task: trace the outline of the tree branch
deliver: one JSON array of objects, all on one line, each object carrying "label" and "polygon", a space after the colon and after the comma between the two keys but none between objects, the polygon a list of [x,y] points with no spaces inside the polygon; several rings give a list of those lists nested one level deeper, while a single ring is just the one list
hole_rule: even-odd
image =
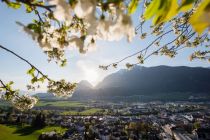
[{"label": "tree branch", "polygon": [[27,60],[22,57],[14,52],[6,48],[1,45],[0,44],[0,48],[12,54],[18,58],[25,62],[29,65],[36,70],[37,70],[38,74],[39,73],[49,81],[53,81],[49,78],[48,77],[48,76],[44,74],[35,66]]},{"label": "tree branch", "polygon": [[50,12],[52,12],[52,9],[50,8],[54,8],[57,6],[55,5],[43,5],[35,3],[31,3],[30,1],[26,0],[18,0],[18,1],[30,6],[38,7],[43,8],[49,11]]},{"label": "tree branch", "polygon": [[9,89],[8,88],[0,78],[0,84],[3,86],[1,87],[0,88],[5,89],[5,93],[7,93],[14,94],[12,95],[18,98],[20,98],[20,96],[17,96],[19,95],[14,93],[19,93],[17,91]]},{"label": "tree branch", "polygon": [[125,60],[138,54],[146,50],[154,44],[157,40],[161,38],[165,35],[173,31],[174,30],[170,30],[166,32],[165,33],[158,37],[154,40],[145,48],[130,55],[116,62],[112,63],[106,66],[108,66],[108,67],[114,64],[117,64]]},{"label": "tree branch", "polygon": [[3,87],[0,88],[6,88],[4,89],[8,90],[6,86],[2,80],[0,78],[0,82]]}]

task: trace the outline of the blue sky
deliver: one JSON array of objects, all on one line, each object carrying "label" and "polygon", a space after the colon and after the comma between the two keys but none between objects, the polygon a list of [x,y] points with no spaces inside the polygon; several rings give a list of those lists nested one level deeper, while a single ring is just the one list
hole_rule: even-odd
[{"label": "blue sky", "polygon": [[[132,43],[128,43],[125,38],[118,42],[109,42],[101,41],[97,42],[97,48],[95,51],[89,52],[86,54],[79,54],[77,50],[67,51],[66,57],[68,58],[68,62],[67,67],[61,68],[53,62],[49,63],[47,61],[47,57],[33,40],[23,32],[22,32],[20,27],[16,25],[15,21],[19,21],[25,24],[29,23],[34,18],[34,14],[26,14],[23,8],[19,10],[14,10],[9,8],[4,4],[0,2],[0,16],[1,20],[0,33],[0,44],[8,48],[27,59],[45,73],[51,77],[55,79],[59,79],[63,78],[70,81],[74,81],[78,82],[82,80],[87,80],[94,85],[95,85],[100,81],[107,75],[111,73],[115,72],[122,68],[124,68],[124,64],[129,61],[132,62],[135,60],[131,59],[119,65],[118,69],[111,69],[107,71],[103,71],[98,69],[98,65],[103,64],[108,64],[122,58],[139,50],[143,48],[152,41],[152,38],[149,38],[144,41],[140,40],[138,36],[134,39]],[[6,82],[12,80],[15,82],[15,87],[24,90],[26,89],[25,86],[30,79],[26,72],[30,67],[25,63],[18,59],[14,56],[0,49],[0,78]],[[144,66],[170,65],[171,66],[189,66],[194,67],[199,66],[204,67],[208,67],[210,63],[203,61],[197,61],[189,62],[188,57],[193,50],[189,48],[188,50],[184,50],[179,53],[176,58],[172,59],[165,57],[152,57],[145,62]],[[137,11],[137,13],[133,15],[134,25],[138,23],[139,16]],[[170,40],[172,36],[167,36],[164,41]],[[144,32],[149,32],[147,27]],[[44,86],[41,90],[45,90]]]}]

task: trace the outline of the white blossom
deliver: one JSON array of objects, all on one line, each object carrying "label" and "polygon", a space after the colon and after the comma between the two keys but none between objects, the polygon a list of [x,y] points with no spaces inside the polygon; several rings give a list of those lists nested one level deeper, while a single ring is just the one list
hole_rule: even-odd
[{"label": "white blossom", "polygon": [[118,11],[117,17],[115,21],[114,21],[110,19],[106,20],[107,19],[102,19],[100,20],[96,29],[96,34],[98,38],[102,40],[113,41],[118,41],[124,37],[125,35],[130,43],[131,39],[132,40],[135,35],[135,30],[132,24],[131,17],[125,14],[124,15],[122,11]]},{"label": "white blossom", "polygon": [[132,22],[131,17],[125,14],[122,13],[124,12],[120,12],[117,20],[115,25],[110,27],[111,28],[111,32],[113,35],[113,40],[118,40],[122,39],[124,35],[126,36],[129,42],[131,42],[133,38],[135,35],[135,30],[132,24]]},{"label": "white blossom", "polygon": [[[56,5],[54,12],[54,17],[60,21],[65,21],[64,23],[71,27],[69,29],[65,29],[64,33],[60,31],[57,26],[53,27],[52,25],[48,26],[49,25],[45,24],[41,26],[41,33],[37,35],[31,30],[24,26],[24,24],[16,23],[23,27],[26,32],[31,35],[33,39],[37,41],[40,47],[45,51],[50,51],[56,48],[60,50],[64,50],[66,48],[70,47],[74,47],[79,48],[80,53],[84,53],[88,50],[90,50],[96,46],[95,42],[98,40],[113,41],[119,41],[125,36],[130,43],[135,36],[135,29],[132,23],[131,16],[125,12],[126,8],[122,5],[117,7],[111,4],[107,5],[110,12],[103,13],[100,5],[98,5],[96,0],[78,0],[74,3],[72,7],[64,0],[46,0],[51,5]],[[94,38],[94,43],[88,40],[88,36]],[[51,20],[46,18],[47,23],[51,24]],[[72,18],[75,14],[79,19]],[[77,23],[73,23],[76,21]]]},{"label": "white blossom", "polygon": [[17,96],[12,99],[12,103],[14,106],[16,108],[22,111],[31,109],[32,108],[33,108],[36,103],[37,103],[38,99],[34,97],[30,96],[27,94],[21,96]]},{"label": "white blossom", "polygon": [[105,20],[101,19],[99,22],[97,27],[96,28],[96,34],[98,39],[105,40],[111,40],[112,36],[110,36],[111,34],[111,30],[110,30],[112,25],[114,24],[109,20]]},{"label": "white blossom", "polygon": [[80,53],[84,53],[87,51],[85,50],[84,49],[84,40],[83,39],[76,36],[72,36],[70,40],[69,41],[69,47],[77,47],[78,48]]},{"label": "white blossom", "polygon": [[48,92],[52,93],[54,96],[63,97],[71,97],[76,87],[76,83],[65,82],[65,80],[63,79],[59,81],[54,82],[56,81],[49,81],[48,86]]},{"label": "white blossom", "polygon": [[64,47],[64,46],[59,44],[58,39],[60,36],[61,35],[57,32],[55,27],[51,26],[49,27],[44,27],[43,30],[46,31],[42,33],[43,38],[40,40],[38,40],[38,42],[41,48],[46,51],[51,50],[54,48],[56,48],[63,49]]},{"label": "white blossom", "polygon": [[78,0],[78,1],[75,6],[74,9],[74,11],[77,16],[77,17],[82,18],[86,18],[90,16],[88,15],[91,15],[95,13],[96,5],[96,1],[94,0]]},{"label": "white blossom", "polygon": [[85,44],[84,50],[89,51],[87,52],[92,52],[96,50],[97,46],[96,45],[96,40],[95,42],[96,38],[93,36],[88,35],[85,40],[86,46]]},{"label": "white blossom", "polygon": [[55,18],[61,21],[67,21],[72,19],[71,13],[72,15],[72,10],[69,4],[64,0],[48,0],[48,3],[51,5],[56,5],[56,10],[55,8],[54,14]]},{"label": "white blossom", "polygon": [[186,41],[185,43],[186,47],[191,47],[192,45],[190,41]]}]

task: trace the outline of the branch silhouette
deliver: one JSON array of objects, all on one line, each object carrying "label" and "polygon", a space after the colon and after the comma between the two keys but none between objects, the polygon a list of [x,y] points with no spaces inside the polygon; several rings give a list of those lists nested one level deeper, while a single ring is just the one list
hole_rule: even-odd
[{"label": "branch silhouette", "polygon": [[11,54],[12,54],[21,60],[25,62],[29,65],[30,65],[32,69],[33,67],[36,71],[37,69],[37,72],[47,79],[49,81],[54,81],[52,80],[40,70],[35,66],[27,60],[19,55],[13,51],[12,51],[5,47],[1,45],[0,44],[0,48],[10,53]]}]

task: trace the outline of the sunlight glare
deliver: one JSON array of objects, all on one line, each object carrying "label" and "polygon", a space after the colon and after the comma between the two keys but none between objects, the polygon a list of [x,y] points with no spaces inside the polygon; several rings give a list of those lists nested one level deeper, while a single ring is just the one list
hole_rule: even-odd
[{"label": "sunlight glare", "polygon": [[99,76],[97,71],[93,69],[88,69],[86,70],[85,71],[85,80],[86,80],[92,84],[94,87],[98,82],[98,80]]}]

